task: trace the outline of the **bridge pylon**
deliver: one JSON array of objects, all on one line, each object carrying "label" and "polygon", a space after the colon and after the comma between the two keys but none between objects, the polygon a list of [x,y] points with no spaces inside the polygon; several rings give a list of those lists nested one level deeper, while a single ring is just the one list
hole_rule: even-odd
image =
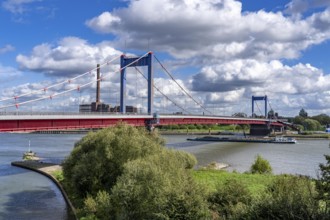
[{"label": "bridge pylon", "polygon": [[152,52],[149,52],[147,56],[141,57],[127,57],[124,55],[121,56],[121,70],[120,91],[120,112],[125,114],[126,110],[125,98],[126,84],[126,68],[123,67],[126,67],[147,66],[148,68],[148,114],[151,115],[153,111],[153,98],[154,94],[153,87],[153,75],[152,60],[153,62],[152,56]]},{"label": "bridge pylon", "polygon": [[267,99],[267,95],[263,96],[252,96],[252,118],[254,114],[254,102],[257,101],[264,101],[265,111],[265,118],[267,118],[267,103],[268,103]]}]

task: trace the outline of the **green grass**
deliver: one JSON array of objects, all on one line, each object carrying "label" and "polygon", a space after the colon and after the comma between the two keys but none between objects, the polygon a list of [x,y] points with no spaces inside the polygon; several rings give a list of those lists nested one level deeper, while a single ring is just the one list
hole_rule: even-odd
[{"label": "green grass", "polygon": [[62,182],[64,180],[63,171],[61,170],[56,170],[58,171],[54,171],[50,174],[53,175],[55,177],[57,181]]},{"label": "green grass", "polygon": [[226,180],[234,179],[240,182],[245,185],[250,192],[253,197],[255,197],[266,189],[266,186],[270,184],[277,176],[275,175],[252,174],[244,173],[239,173],[223,171],[213,170],[194,170],[193,173],[194,179],[199,183],[205,185],[208,191],[211,192],[215,191],[217,186],[224,183]]}]

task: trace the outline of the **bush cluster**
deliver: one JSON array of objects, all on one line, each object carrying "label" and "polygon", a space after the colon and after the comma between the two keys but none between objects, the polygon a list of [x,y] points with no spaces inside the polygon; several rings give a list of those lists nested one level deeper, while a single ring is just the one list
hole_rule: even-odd
[{"label": "bush cluster", "polygon": [[180,151],[175,151],[164,147],[164,141],[156,135],[148,133],[144,130],[120,123],[120,125],[94,133],[90,133],[76,143],[71,155],[64,161],[63,166],[64,184],[79,211],[79,216],[85,216],[85,219],[207,219],[209,214],[203,188],[193,181],[191,170],[196,165],[196,158],[190,154]]}]

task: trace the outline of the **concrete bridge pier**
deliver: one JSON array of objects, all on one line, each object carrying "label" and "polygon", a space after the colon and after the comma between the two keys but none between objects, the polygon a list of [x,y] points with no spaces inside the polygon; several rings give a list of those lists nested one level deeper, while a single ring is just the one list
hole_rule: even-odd
[{"label": "concrete bridge pier", "polygon": [[251,124],[250,129],[250,135],[253,136],[266,136],[270,135],[273,131],[273,130],[270,126],[263,124],[265,125],[259,124]]}]

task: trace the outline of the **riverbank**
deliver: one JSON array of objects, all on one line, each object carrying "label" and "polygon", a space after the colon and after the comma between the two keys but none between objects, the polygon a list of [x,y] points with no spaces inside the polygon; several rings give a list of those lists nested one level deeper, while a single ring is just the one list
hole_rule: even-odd
[{"label": "riverbank", "polygon": [[75,219],[77,219],[76,212],[76,211],[64,189],[61,184],[56,178],[54,175],[54,173],[62,170],[62,168],[60,165],[52,163],[47,163],[36,160],[28,160],[24,161],[15,161],[10,164],[14,166],[30,170],[36,172],[37,172],[47,177],[52,180],[61,192],[70,210],[70,216]]}]

